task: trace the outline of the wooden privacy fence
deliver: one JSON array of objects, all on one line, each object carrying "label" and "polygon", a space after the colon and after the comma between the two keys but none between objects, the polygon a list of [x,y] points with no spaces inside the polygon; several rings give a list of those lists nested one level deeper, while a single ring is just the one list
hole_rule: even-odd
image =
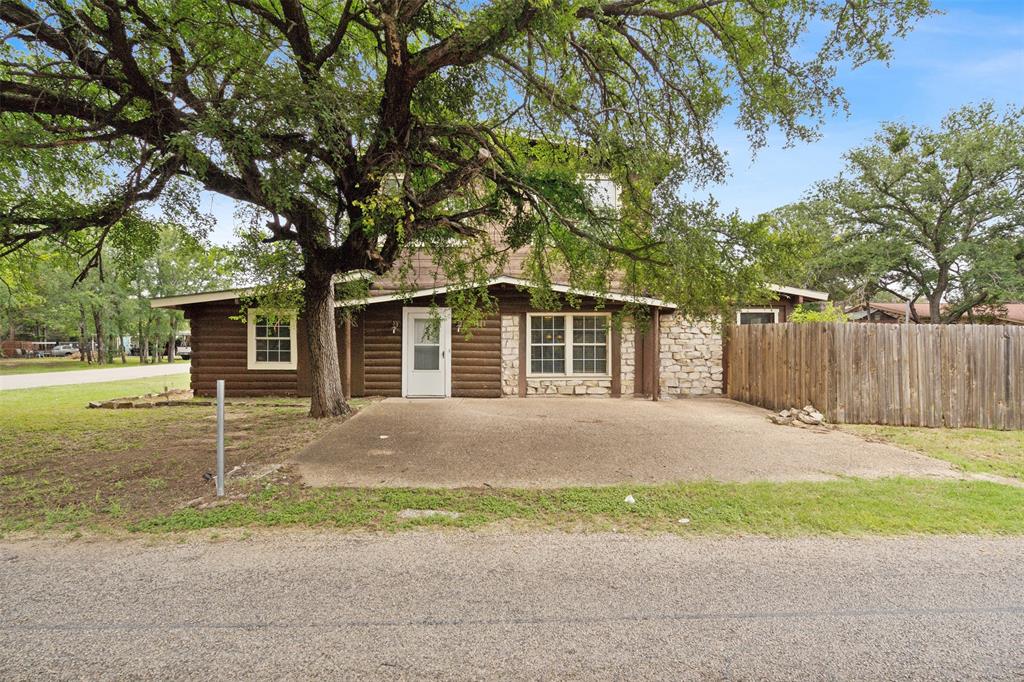
[{"label": "wooden privacy fence", "polygon": [[729,325],[726,352],[726,394],[731,398],[775,410],[812,404],[832,422],[901,425],[1024,429],[1024,327],[989,325],[936,325],[849,323]]}]

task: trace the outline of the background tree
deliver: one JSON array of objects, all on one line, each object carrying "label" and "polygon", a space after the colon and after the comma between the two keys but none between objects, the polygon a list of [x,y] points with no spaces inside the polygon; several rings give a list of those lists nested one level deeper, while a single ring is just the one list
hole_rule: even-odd
[{"label": "background tree", "polygon": [[[690,314],[708,314],[707,302],[726,303],[736,292],[727,282],[749,282],[748,276],[701,281],[702,268],[679,273],[695,230],[673,222],[672,196],[681,181],[721,180],[726,166],[711,136],[718,114],[730,106],[756,147],[774,124],[790,139],[809,139],[821,118],[845,103],[833,80],[836,64],[889,58],[889,40],[928,12],[928,1],[754,0],[493,0],[469,3],[382,0],[3,0],[0,21],[8,32],[0,64],[0,103],[6,183],[0,191],[0,242],[8,252],[42,236],[117,224],[137,205],[174,194],[169,210],[193,204],[200,187],[256,208],[263,240],[294,243],[309,341],[314,417],[347,411],[343,400],[335,337],[333,276],[357,270],[386,273],[412,244],[429,244],[449,278],[467,282],[499,268],[510,249],[532,246],[531,277],[541,286],[563,271],[572,283],[603,292],[611,276],[624,275],[626,290],[686,303]],[[588,206],[581,176],[598,169],[623,186],[624,208],[615,215]],[[489,302],[483,295],[463,297],[454,316],[473,320],[472,307]],[[739,234],[726,232],[722,251],[745,251]],[[504,229],[499,245],[485,237],[496,220]],[[741,234],[768,242],[769,233],[742,229]],[[752,259],[736,255],[729,262],[743,269]]]},{"label": "background tree", "polygon": [[85,267],[95,255],[89,233],[79,233],[59,242],[53,237],[37,241],[0,261],[0,309],[6,316],[5,333],[13,339],[19,333],[42,339],[44,329],[49,339],[78,339],[82,362],[105,364],[116,360],[127,363],[125,339],[134,336],[139,345],[140,362],[156,362],[163,353],[168,361],[173,360],[174,340],[185,325],[181,311],[150,308],[149,299],[186,290],[228,288],[237,269],[232,251],[208,244],[177,226],[148,221],[129,232],[133,240],[124,244],[114,237],[90,269]]},{"label": "background tree", "polygon": [[817,244],[818,253],[805,267],[805,276],[834,294],[869,300],[882,291],[904,301],[928,300],[931,322],[956,322],[976,308],[1024,298],[1024,108],[1010,108],[1000,114],[990,103],[955,110],[945,118],[939,131],[887,123],[869,145],[848,152],[844,171],[836,179],[820,184],[809,201],[775,213],[776,220],[804,229]]},{"label": "background tree", "polygon": [[841,308],[836,306],[833,302],[828,302],[820,309],[806,305],[798,306],[792,313],[789,318],[789,322],[798,323],[827,322],[846,322],[848,318]]}]

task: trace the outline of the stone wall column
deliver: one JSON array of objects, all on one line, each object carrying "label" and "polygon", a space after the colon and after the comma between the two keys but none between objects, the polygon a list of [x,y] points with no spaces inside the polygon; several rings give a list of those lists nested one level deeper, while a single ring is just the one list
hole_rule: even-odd
[{"label": "stone wall column", "polygon": [[722,394],[723,380],[723,350],[721,333],[709,322],[696,322],[677,314],[663,318],[660,330],[660,375],[658,383],[662,397],[679,397]]},{"label": "stone wall column", "polygon": [[518,315],[501,315],[501,384],[503,396],[516,396],[519,392],[519,342],[520,332]]}]

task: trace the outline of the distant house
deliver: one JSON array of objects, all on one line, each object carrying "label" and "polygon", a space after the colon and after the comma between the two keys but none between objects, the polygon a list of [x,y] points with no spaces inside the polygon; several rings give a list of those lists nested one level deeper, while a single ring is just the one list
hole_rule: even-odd
[{"label": "distant house", "polygon": [[[869,304],[856,306],[847,310],[847,316],[850,321],[859,322],[899,323],[907,321],[907,303],[885,303],[873,302]],[[960,319],[960,323],[1005,324],[1024,325],[1024,302],[1013,302],[991,307],[978,307]],[[930,323],[930,306],[926,303],[914,303],[914,310],[920,323]]]}]

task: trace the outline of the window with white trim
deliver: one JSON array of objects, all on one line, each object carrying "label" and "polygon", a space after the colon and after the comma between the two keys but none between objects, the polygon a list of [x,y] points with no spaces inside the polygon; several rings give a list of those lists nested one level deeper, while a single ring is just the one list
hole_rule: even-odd
[{"label": "window with white trim", "polygon": [[778,314],[779,312],[777,308],[746,308],[737,312],[737,324],[768,324],[778,322]]},{"label": "window with white trim", "polygon": [[250,309],[248,313],[248,369],[294,370],[297,366],[297,315],[293,313],[284,315],[276,315],[266,314],[257,309]]},{"label": "window with white trim", "polygon": [[620,193],[618,185],[610,177],[602,175],[583,175],[582,180],[587,193],[587,197],[593,208],[606,210],[617,211],[620,207]]},{"label": "window with white trim", "polygon": [[610,314],[529,315],[529,375],[567,376],[574,375],[603,376],[608,374]]}]

